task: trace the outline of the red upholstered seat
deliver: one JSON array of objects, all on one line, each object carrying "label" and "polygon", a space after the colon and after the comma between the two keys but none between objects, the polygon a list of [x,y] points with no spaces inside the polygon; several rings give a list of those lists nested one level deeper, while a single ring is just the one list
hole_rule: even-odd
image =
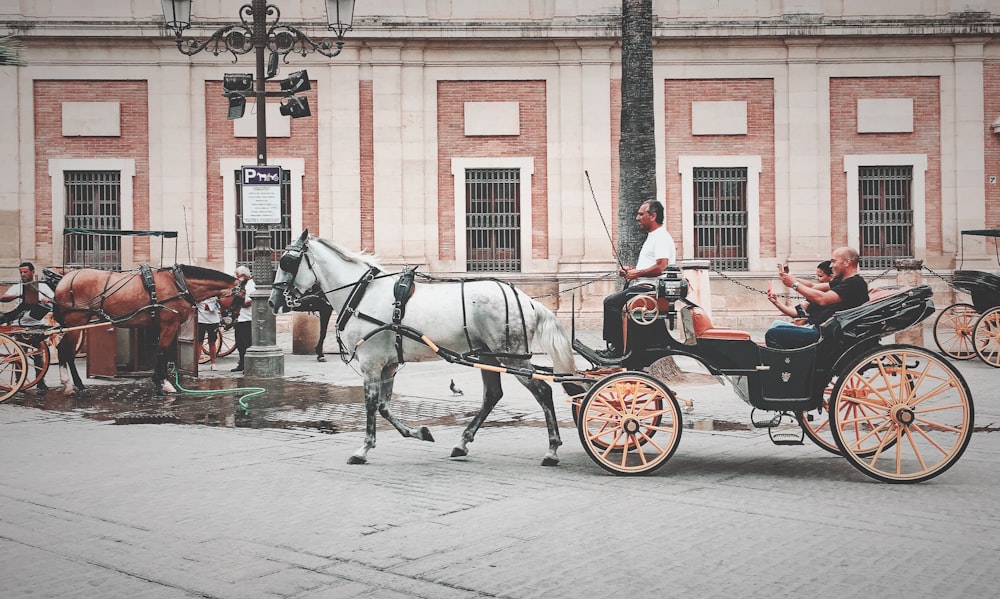
[{"label": "red upholstered seat", "polygon": [[690,310],[696,338],[701,339],[750,340],[751,336],[748,332],[732,329],[714,328],[709,317],[701,307],[692,307]]}]

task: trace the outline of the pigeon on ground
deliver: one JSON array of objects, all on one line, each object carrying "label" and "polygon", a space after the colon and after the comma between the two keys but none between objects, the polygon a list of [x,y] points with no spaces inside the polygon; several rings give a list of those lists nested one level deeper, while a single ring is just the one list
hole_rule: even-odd
[{"label": "pigeon on ground", "polygon": [[456,386],[454,381],[453,378],[450,382],[450,386],[449,387],[453,394],[454,395],[464,395],[464,393],[461,389]]}]

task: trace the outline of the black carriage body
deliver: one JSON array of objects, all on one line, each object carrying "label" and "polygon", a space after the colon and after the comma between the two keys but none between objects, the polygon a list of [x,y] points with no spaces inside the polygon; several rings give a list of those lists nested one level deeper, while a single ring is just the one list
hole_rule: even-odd
[{"label": "black carriage body", "polygon": [[959,270],[954,273],[953,283],[954,287],[964,290],[971,295],[973,306],[981,315],[993,308],[1000,306],[1000,276],[985,271],[975,271]]},{"label": "black carriage body", "polygon": [[772,411],[810,411],[822,406],[824,389],[834,376],[859,355],[878,346],[882,337],[901,331],[923,320],[934,311],[931,287],[922,285],[908,288],[878,290],[880,296],[859,307],[839,312],[822,324],[820,341],[806,347],[788,350],[767,347],[750,339],[749,334],[739,331],[711,328],[697,333],[690,324],[692,312],[702,309],[685,299],[679,311],[686,330],[684,342],[678,341],[669,331],[668,324],[674,321],[673,315],[662,314],[653,324],[643,325],[629,321],[628,336],[630,351],[622,365],[631,370],[643,370],[659,359],[669,356],[686,356],[696,359],[713,374],[726,376],[753,408]]}]

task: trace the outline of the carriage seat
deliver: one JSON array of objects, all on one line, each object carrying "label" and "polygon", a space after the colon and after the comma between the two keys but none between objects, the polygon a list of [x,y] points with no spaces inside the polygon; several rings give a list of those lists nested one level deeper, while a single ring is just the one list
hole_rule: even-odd
[{"label": "carriage seat", "polygon": [[734,329],[718,328],[714,327],[708,315],[703,308],[696,306],[691,306],[683,311],[686,316],[681,319],[690,318],[690,323],[684,322],[685,335],[686,339],[707,339],[738,340],[751,340],[750,333]]}]

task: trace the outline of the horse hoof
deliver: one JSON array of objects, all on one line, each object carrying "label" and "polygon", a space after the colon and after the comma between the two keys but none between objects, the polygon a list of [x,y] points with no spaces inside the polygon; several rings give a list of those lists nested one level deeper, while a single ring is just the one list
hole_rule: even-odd
[{"label": "horse hoof", "polygon": [[454,458],[459,457],[464,457],[468,455],[467,451],[458,447],[454,447],[452,451],[450,457]]},{"label": "horse hoof", "polygon": [[545,457],[540,465],[545,466],[558,466],[559,462],[559,458],[549,457]]},{"label": "horse hoof", "polygon": [[319,355],[321,356],[317,356],[317,361],[320,362],[327,362],[327,359],[324,357],[326,356]]},{"label": "horse hoof", "polygon": [[419,438],[424,441],[433,442],[435,441],[428,427],[422,426],[419,430]]},{"label": "horse hoof", "polygon": [[65,386],[63,392],[65,396],[72,396],[76,394],[76,390],[74,387],[70,386]]},{"label": "horse hoof", "polygon": [[357,456],[355,455],[351,455],[347,462],[349,465],[353,465],[366,464],[367,461],[366,458]]}]

